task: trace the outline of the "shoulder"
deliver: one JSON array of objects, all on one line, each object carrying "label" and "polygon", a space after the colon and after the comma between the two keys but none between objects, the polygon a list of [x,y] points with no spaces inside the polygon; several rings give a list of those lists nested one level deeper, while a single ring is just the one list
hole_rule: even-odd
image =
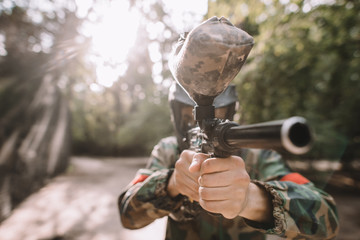
[{"label": "shoulder", "polygon": [[276,151],[265,149],[245,149],[240,152],[240,155],[245,161],[254,163],[254,164],[258,162],[259,161],[267,161],[272,159],[272,160],[276,159],[277,160],[282,160],[282,156],[278,153]]},{"label": "shoulder", "polygon": [[175,136],[168,136],[170,137],[162,138],[157,145],[158,146],[166,148],[170,148],[174,149],[174,148],[176,149],[178,147],[177,140]]},{"label": "shoulder", "polygon": [[284,176],[290,172],[290,170],[286,164],[285,164],[284,160],[281,155],[277,152],[272,150],[262,149],[246,149],[245,153],[241,157],[245,160],[247,170],[251,177],[260,180],[265,180],[274,179],[280,176]]},{"label": "shoulder", "polygon": [[177,142],[176,137],[172,136],[161,139],[152,151],[151,156],[151,161],[153,166],[155,162],[156,163],[155,165],[166,167],[172,167],[177,159],[179,155],[178,145]]}]

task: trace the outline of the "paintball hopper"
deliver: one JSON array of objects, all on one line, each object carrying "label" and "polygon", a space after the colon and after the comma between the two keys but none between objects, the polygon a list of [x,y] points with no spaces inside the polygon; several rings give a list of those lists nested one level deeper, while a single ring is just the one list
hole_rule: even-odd
[{"label": "paintball hopper", "polygon": [[212,17],[199,25],[179,39],[179,40],[169,60],[169,66],[172,73],[177,82],[181,85],[192,99],[200,106],[208,106],[212,104],[216,96],[222,93],[239,72],[245,61],[254,43],[253,38],[246,32],[236,27],[224,17],[219,18]]}]

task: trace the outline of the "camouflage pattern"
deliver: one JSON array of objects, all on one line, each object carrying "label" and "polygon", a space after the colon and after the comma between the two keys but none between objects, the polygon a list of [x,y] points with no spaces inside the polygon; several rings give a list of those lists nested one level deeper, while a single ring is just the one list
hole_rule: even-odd
[{"label": "camouflage pattern", "polygon": [[189,94],[192,99],[199,105],[211,105],[214,98],[220,94],[225,89],[238,73],[243,65],[254,43],[253,38],[244,31],[236,27],[225,18],[212,17],[195,28],[180,38],[169,61],[169,66],[173,76],[178,82]]},{"label": "camouflage pattern", "polygon": [[167,182],[173,171],[174,166],[179,154],[175,137],[169,137],[160,141],[153,150],[146,168],[139,170],[135,179],[139,176],[147,176],[145,180],[129,184],[119,198],[119,207],[122,224],[127,228],[134,229],[140,228],[149,224],[158,218],[168,216],[166,239],[196,240],[219,239],[266,239],[266,234],[275,235],[287,239],[335,239],[339,226],[336,206],[333,198],[323,191],[315,187],[313,183],[299,184],[289,181],[279,181],[282,177],[291,174],[291,170],[285,165],[279,154],[268,150],[243,150],[239,153],[246,163],[246,168],[253,182],[267,191],[272,197],[274,222],[270,227],[240,217],[230,220],[225,218],[218,214],[209,213],[201,208],[196,202],[192,203],[185,197],[180,195],[174,199],[168,196],[166,190]]}]

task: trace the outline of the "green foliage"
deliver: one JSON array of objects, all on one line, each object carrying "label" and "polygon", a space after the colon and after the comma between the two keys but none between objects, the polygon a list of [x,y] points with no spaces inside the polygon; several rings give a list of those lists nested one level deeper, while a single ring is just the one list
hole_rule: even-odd
[{"label": "green foliage", "polygon": [[[72,148],[74,154],[119,155],[148,155],[152,147],[160,138],[171,134],[171,125],[166,97],[166,88],[156,86],[153,80],[152,68],[154,63],[150,58],[148,49],[150,44],[159,43],[159,51],[165,56],[170,50],[173,43],[177,36],[173,38],[159,36],[150,40],[146,29],[148,24],[159,23],[165,13],[160,2],[154,2],[150,8],[141,9],[145,5],[141,2],[131,1],[133,7],[139,8],[147,21],[142,21],[133,49],[129,49],[129,58],[122,64],[127,66],[127,70],[112,87],[103,87],[97,83],[96,66],[89,61],[91,39],[80,33],[84,24],[91,24],[96,14],[96,4],[105,4],[106,1],[94,1],[86,14],[81,17],[78,15],[75,1],[70,0],[65,3],[61,1],[48,2],[47,8],[43,8],[33,0],[19,5],[15,2],[0,3],[0,112],[1,120],[0,143],[6,138],[20,122],[13,119],[23,120],[22,114],[28,105],[30,93],[40,85],[36,80],[45,77],[53,79],[66,97],[71,108],[72,130]],[[165,80],[169,79],[170,75],[165,57],[161,57],[162,73],[157,72]],[[168,35],[174,31],[164,22],[164,29]],[[110,61],[107,64],[113,67],[117,64]]]},{"label": "green foliage", "polygon": [[[267,1],[269,8],[263,8],[262,1],[253,1],[252,4],[258,4],[263,12],[249,11],[247,16],[232,17],[241,21],[250,21],[251,29],[258,29],[258,33],[253,34],[256,42],[245,67],[235,80],[238,85],[242,112],[240,122],[249,123],[285,118],[294,115],[298,115],[306,117],[314,128],[317,137],[313,151],[306,157],[319,158],[329,157],[334,158],[354,158],[360,156],[359,145],[360,128],[358,124],[360,120],[360,78],[359,74],[360,64],[360,3],[356,1],[338,1],[334,4],[314,6],[309,5],[309,1],[290,1],[285,4],[281,4],[276,1]],[[250,4],[247,0],[236,5]],[[228,1],[215,1],[220,5]]]},{"label": "green foliage", "polygon": [[[149,155],[152,148],[161,138],[172,134],[172,128],[167,100],[167,92],[166,85],[157,86],[153,80],[152,65],[159,64],[151,61],[148,49],[151,44],[158,44],[162,56],[161,60],[162,68],[160,75],[162,79],[169,80],[170,74],[167,65],[166,56],[176,38],[165,38],[161,36],[151,40],[147,34],[146,25],[142,25],[138,31],[137,38],[133,48],[129,52],[129,57],[126,63],[128,67],[125,74],[119,77],[117,82],[111,88],[102,88],[101,92],[94,92],[89,89],[88,84],[82,84],[82,90],[74,94],[72,103],[73,117],[73,148],[75,154],[118,155]],[[165,13],[160,3],[155,2],[150,11],[143,12],[147,24],[158,23]],[[174,32],[164,21],[164,31]]]},{"label": "green foliage", "polygon": [[[96,73],[93,66],[87,62],[89,41],[77,31],[86,20],[86,16],[82,18],[77,17],[73,8],[55,9],[49,12],[39,9],[34,10],[43,20],[37,22],[28,17],[27,6],[19,7],[14,2],[12,7],[7,9],[0,2],[0,32],[4,45],[0,59],[0,110],[3,115],[12,112],[11,104],[26,103],[26,97],[18,96],[11,98],[9,89],[16,89],[22,82],[16,83],[12,79],[18,79],[28,83],[22,86],[34,87],[33,79],[38,79],[50,71],[58,80],[58,84],[68,98],[72,112],[73,151],[78,154],[129,154],[147,155],[154,144],[162,137],[171,134],[171,126],[166,98],[168,84],[164,84],[172,78],[167,65],[168,54],[177,38],[173,25],[160,0],[145,6],[141,0],[135,0],[131,2],[144,16],[134,48],[129,51],[129,57],[126,62],[127,70],[111,88],[103,88],[97,84]],[[251,123],[284,118],[294,115],[301,115],[308,119],[316,134],[315,147],[308,157],[317,158],[359,158],[360,154],[360,71],[360,1],[340,0],[330,4],[318,4],[314,1],[217,0],[208,2],[210,10],[205,18],[213,16],[225,16],[255,37],[255,44],[246,64],[234,81],[238,85],[241,107],[240,123]],[[150,38],[147,29],[147,24],[161,25],[163,30]],[[149,46],[158,46],[161,57],[154,63],[149,54]],[[45,35],[53,42],[50,48],[43,44]],[[161,65],[161,71],[154,72],[153,68],[154,64]],[[97,91],[91,90],[91,86],[97,86]],[[89,9],[89,13],[95,9]]]},{"label": "green foliage", "polygon": [[74,154],[80,154],[103,155],[149,155],[152,148],[160,138],[171,134],[172,130],[167,102],[164,98],[159,104],[152,101],[141,101],[136,107],[136,109],[120,109],[115,107],[113,95],[108,92],[102,93],[95,93],[88,92],[89,96],[82,96],[82,98],[73,102],[73,128]]},{"label": "green foliage", "polygon": [[[172,132],[172,125],[170,119],[170,114],[167,101],[168,100],[164,99],[161,104],[156,104],[144,101],[139,107],[139,109],[128,116],[125,124],[117,131],[116,138],[118,143],[122,148],[128,150],[127,153],[137,154],[141,152],[149,154],[154,146],[159,140],[165,136],[169,136]],[[167,116],[169,117],[162,117]]]}]

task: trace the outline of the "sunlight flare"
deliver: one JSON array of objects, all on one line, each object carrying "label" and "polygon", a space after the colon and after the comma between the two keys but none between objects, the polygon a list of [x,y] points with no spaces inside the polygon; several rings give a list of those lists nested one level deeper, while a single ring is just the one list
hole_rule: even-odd
[{"label": "sunlight flare", "polygon": [[125,74],[127,68],[126,61],[127,56],[136,39],[138,29],[141,15],[135,9],[131,9],[128,1],[111,1],[111,2],[101,7],[96,10],[101,20],[94,24],[89,24],[88,29],[86,29],[86,33],[92,38],[92,52],[93,56],[88,60],[96,66],[97,82],[101,85],[107,87],[111,87],[116,80],[121,76]]}]

